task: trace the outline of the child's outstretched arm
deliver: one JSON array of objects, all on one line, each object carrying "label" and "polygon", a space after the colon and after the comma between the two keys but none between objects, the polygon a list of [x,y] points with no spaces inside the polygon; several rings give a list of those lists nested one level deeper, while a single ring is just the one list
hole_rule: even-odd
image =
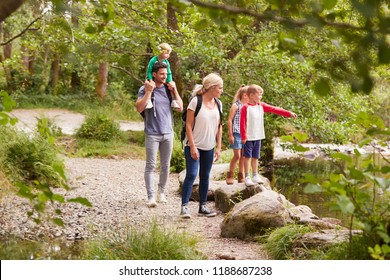
[{"label": "child's outstretched arm", "polygon": [[289,117],[296,118],[297,116],[296,114],[290,111],[284,109],[280,107],[273,106],[263,102],[261,102],[261,104],[265,113],[271,113],[280,115],[284,117]]}]

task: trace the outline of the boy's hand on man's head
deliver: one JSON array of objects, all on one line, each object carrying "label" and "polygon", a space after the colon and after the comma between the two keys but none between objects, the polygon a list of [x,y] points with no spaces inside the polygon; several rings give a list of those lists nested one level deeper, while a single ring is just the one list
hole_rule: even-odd
[{"label": "boy's hand on man's head", "polygon": [[175,91],[176,89],[176,83],[174,81],[170,81],[172,82],[167,83],[167,85],[170,91]]}]

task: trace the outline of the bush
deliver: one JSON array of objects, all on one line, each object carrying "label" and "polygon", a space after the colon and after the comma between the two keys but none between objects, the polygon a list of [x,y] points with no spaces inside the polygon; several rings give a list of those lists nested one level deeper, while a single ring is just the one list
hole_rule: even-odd
[{"label": "bush", "polygon": [[182,142],[178,138],[176,134],[175,133],[175,137],[174,141],[172,154],[171,158],[170,169],[171,172],[179,173],[186,168],[185,164],[184,149],[182,145]]},{"label": "bush", "polygon": [[104,142],[107,141],[124,138],[124,133],[120,130],[119,125],[104,115],[98,114],[93,116],[88,117],[77,132],[76,135],[77,137],[85,139],[92,139],[102,141]]},{"label": "bush", "polygon": [[3,154],[1,161],[6,173],[14,180],[29,184],[35,181],[58,187],[66,185],[64,179],[60,171],[58,170],[63,170],[64,166],[62,161],[57,156],[57,150],[44,138],[39,135],[37,135],[31,138],[25,134],[16,132],[6,128],[3,132],[10,137],[5,136],[2,142],[3,146],[2,154]]}]

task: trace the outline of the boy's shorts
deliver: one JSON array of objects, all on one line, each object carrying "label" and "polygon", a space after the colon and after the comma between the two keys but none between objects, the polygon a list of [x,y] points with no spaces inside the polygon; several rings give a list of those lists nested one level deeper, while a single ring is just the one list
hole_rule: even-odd
[{"label": "boy's shorts", "polygon": [[233,133],[234,141],[233,145],[231,144],[230,143],[230,148],[235,149],[242,149],[243,147],[241,140],[241,138],[240,133]]},{"label": "boy's shorts", "polygon": [[244,149],[243,156],[247,158],[254,158],[259,159],[260,157],[261,140],[257,140],[253,141],[245,141],[247,142],[243,145],[244,147]]}]

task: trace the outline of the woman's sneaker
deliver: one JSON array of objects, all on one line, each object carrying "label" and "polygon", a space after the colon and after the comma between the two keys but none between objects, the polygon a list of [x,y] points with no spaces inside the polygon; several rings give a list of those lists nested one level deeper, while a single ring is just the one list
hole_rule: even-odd
[{"label": "woman's sneaker", "polygon": [[208,209],[206,205],[200,205],[199,208],[198,215],[200,216],[213,217],[217,215],[217,213]]},{"label": "woman's sneaker", "polygon": [[180,214],[181,218],[186,219],[192,218],[191,217],[190,212],[188,207],[189,206],[185,205],[181,207],[181,212]]}]

